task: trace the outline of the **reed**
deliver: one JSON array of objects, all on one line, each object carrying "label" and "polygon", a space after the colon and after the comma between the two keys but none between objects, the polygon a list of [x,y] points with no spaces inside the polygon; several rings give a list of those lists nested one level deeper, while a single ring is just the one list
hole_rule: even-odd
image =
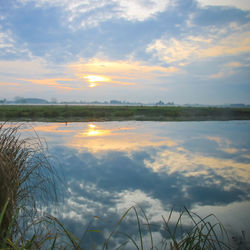
[{"label": "reed", "polygon": [[[211,214],[203,218],[197,214],[190,211],[186,208],[179,212],[176,220],[173,215],[173,210],[170,211],[167,219],[162,215],[162,223],[158,225],[150,223],[149,219],[143,209],[139,207],[132,206],[125,212],[112,232],[107,237],[103,246],[103,250],[113,249],[109,244],[116,235],[123,235],[123,242],[116,247],[116,249],[126,249],[126,245],[130,245],[128,249],[135,249],[139,250],[148,249],[162,249],[178,250],[197,249],[201,250],[210,249],[231,249],[228,235],[226,230],[215,215]],[[133,235],[128,232],[120,232],[119,228],[130,212],[134,214],[135,221],[133,222],[137,224],[137,235]],[[154,239],[153,232],[161,232],[162,239],[159,243]]]},{"label": "reed", "polygon": [[7,237],[9,241],[18,237],[19,243],[26,241],[26,236],[29,232],[29,225],[32,223],[36,224],[37,214],[39,205],[48,200],[56,200],[57,194],[55,176],[57,176],[54,169],[49,162],[43,145],[38,137],[26,138],[22,138],[20,131],[22,125],[1,123],[0,127],[0,210],[3,212],[0,227],[0,236],[2,241]]},{"label": "reed", "polygon": [[[84,246],[84,238],[80,240],[69,232],[63,224],[56,218],[50,215],[42,219],[38,224],[44,228],[49,227],[52,223],[54,227],[54,231],[46,230],[47,233],[41,237],[41,235],[35,233],[28,238],[21,244],[13,241],[5,237],[6,249],[74,249],[78,250],[85,249],[100,249],[107,250],[111,249],[164,250],[190,250],[197,249],[201,250],[212,249],[233,249],[230,245],[228,236],[226,230],[216,217],[212,214],[202,218],[198,214],[190,212],[187,208],[180,212],[177,218],[173,218],[173,210],[170,211],[167,219],[162,215],[162,224],[151,224],[146,214],[142,208],[138,207],[132,206],[123,214],[113,230],[107,235],[102,247],[97,245],[93,242],[92,246]],[[131,223],[137,224],[137,233],[120,231],[122,224],[131,213],[134,218],[133,222],[129,219]],[[157,231],[163,236],[161,241],[154,239],[153,233]],[[8,200],[0,214],[0,225],[8,204]],[[98,230],[92,230],[88,227],[84,234],[85,235],[90,232],[103,233]],[[119,243],[117,244],[117,237],[119,237]],[[188,226],[183,225],[189,222]],[[181,222],[185,219],[185,223]]]}]

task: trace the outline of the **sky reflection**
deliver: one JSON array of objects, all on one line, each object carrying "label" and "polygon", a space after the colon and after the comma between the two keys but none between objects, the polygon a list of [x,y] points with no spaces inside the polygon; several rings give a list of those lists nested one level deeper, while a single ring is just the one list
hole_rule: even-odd
[{"label": "sky reflection", "polygon": [[[72,231],[77,233],[80,226],[88,224],[90,218],[102,228],[107,231],[105,223],[111,226],[117,222],[123,211],[135,204],[142,206],[152,222],[158,223],[161,219],[161,215],[173,207],[178,210],[184,206],[204,214],[209,211],[219,215],[225,223],[237,229],[249,231],[250,219],[246,212],[246,207],[249,208],[250,196],[250,122],[239,121],[231,122],[117,122],[95,123],[72,123],[68,124],[52,123],[45,124],[37,123],[31,124],[37,133],[48,142],[49,152],[57,158],[57,167],[65,176],[67,191],[64,204],[60,208],[60,215],[70,226]],[[238,220],[230,219],[230,216],[238,211],[243,211],[247,216],[237,216]],[[97,221],[94,216],[101,217]],[[225,208],[225,214],[221,213]]]}]

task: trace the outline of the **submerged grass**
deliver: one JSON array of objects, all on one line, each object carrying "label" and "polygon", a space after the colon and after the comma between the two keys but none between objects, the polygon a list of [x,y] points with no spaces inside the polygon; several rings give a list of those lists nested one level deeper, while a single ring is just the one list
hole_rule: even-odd
[{"label": "submerged grass", "polygon": [[[91,247],[86,243],[85,238],[88,233],[103,233],[98,230],[92,230],[89,224],[81,239],[71,234],[63,223],[56,218],[50,215],[43,215],[39,214],[38,206],[41,201],[52,198],[56,199],[55,171],[49,163],[43,147],[39,139],[22,139],[19,130],[21,126],[6,126],[3,123],[0,127],[0,240],[0,249],[101,249],[105,250],[112,249],[173,249],[177,250],[182,249],[230,249],[229,242],[226,230],[216,217],[212,214],[202,218],[197,214],[193,213],[186,208],[178,214],[177,219],[173,218],[174,210],[171,210],[167,219],[162,215],[162,223],[158,224],[151,224],[144,210],[140,207],[133,206],[126,210],[111,232],[104,236],[104,241],[102,246],[98,245],[94,241]],[[128,232],[121,227],[126,222],[130,223],[131,228],[137,227],[136,233],[131,231]],[[155,237],[155,233],[161,236],[161,240]]]}]

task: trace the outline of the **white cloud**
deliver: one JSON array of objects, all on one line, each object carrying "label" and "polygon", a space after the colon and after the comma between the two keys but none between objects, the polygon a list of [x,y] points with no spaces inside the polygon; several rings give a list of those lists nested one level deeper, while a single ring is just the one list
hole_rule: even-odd
[{"label": "white cloud", "polygon": [[4,52],[10,51],[14,50],[14,45],[13,47],[14,41],[14,40],[11,35],[10,32],[6,31],[8,32],[1,32],[0,30],[0,55]]},{"label": "white cloud", "polygon": [[208,6],[220,6],[233,7],[247,11],[249,11],[250,9],[250,1],[248,0],[197,0],[199,4],[203,7]]},{"label": "white cloud", "polygon": [[181,39],[173,38],[168,39],[163,37],[154,41],[148,46],[146,51],[153,54],[153,56],[166,63],[187,64],[199,59],[215,57],[229,55],[237,55],[250,52],[250,25],[248,24],[240,26],[235,23],[231,23],[226,27],[218,28],[211,26],[207,28],[203,28],[202,33],[194,35],[185,34]]},{"label": "white cloud", "polygon": [[96,26],[100,23],[112,19],[123,19],[131,21],[143,21],[153,17],[157,14],[166,10],[171,4],[171,0],[52,0],[18,0],[18,3],[25,4],[29,2],[34,2],[35,6],[40,7],[46,7],[50,6],[61,7],[67,14],[67,22],[72,28],[77,29],[81,27],[92,26]]},{"label": "white cloud", "polygon": [[[24,55],[27,57],[31,57],[31,53],[27,48],[27,44],[18,44],[12,31],[7,29],[6,31],[0,24],[0,58],[1,56],[12,55],[18,55],[16,56]],[[1,16],[0,19],[1,21]]]},{"label": "white cloud", "polygon": [[120,11],[121,15],[124,19],[131,20],[136,20],[143,21],[146,19],[150,18],[156,14],[165,10],[170,3],[170,1],[164,0],[166,1],[158,0],[153,0],[149,1],[143,0],[116,0],[114,1],[117,5],[117,9]]}]

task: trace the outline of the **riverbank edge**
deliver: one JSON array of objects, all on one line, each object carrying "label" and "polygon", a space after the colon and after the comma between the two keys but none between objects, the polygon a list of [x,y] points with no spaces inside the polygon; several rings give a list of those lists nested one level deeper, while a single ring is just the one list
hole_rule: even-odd
[{"label": "riverbank edge", "polygon": [[91,105],[87,106],[73,105],[0,105],[0,121],[17,121],[58,122],[94,122],[117,121],[194,121],[217,121],[240,120],[250,120],[250,108],[210,107],[190,107],[176,106],[172,107],[166,106],[105,106]]}]

